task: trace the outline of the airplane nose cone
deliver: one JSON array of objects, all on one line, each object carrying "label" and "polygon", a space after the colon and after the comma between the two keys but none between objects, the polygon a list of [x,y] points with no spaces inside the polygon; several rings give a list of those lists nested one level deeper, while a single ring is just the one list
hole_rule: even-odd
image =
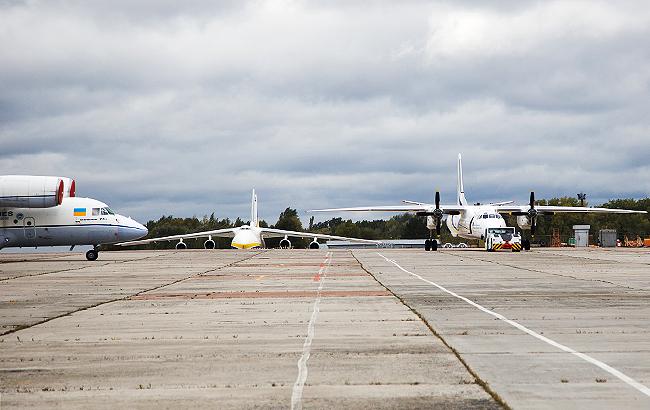
[{"label": "airplane nose cone", "polygon": [[148,230],[145,226],[130,218],[126,218],[126,223],[122,226],[118,228],[118,236],[120,241],[130,241],[140,239],[148,234]]},{"label": "airplane nose cone", "polygon": [[134,223],[137,233],[135,233],[135,237],[136,236],[133,240],[141,238],[147,235],[148,233],[148,229],[143,225],[135,221],[134,222]]}]

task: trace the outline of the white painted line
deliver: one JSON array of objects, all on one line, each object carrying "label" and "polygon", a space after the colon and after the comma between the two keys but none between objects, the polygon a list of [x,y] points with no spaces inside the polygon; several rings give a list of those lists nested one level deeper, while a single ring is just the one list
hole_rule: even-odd
[{"label": "white painted line", "polygon": [[649,388],[614,368],[586,354],[577,351],[539,334],[512,320],[508,319],[502,315],[486,308],[437,284],[403,268],[395,261],[387,258],[380,253],[376,253],[387,261],[393,264],[402,271],[436,287],[441,290],[473,306],[482,311],[499,319],[524,332],[546,343],[566,352],[574,355],[602,369],[631,386],[647,396],[650,396],[650,388]]},{"label": "white painted line", "polygon": [[332,253],[331,251],[326,254],[325,259],[321,266],[317,276],[320,278],[316,299],[314,303],[312,314],[308,326],[308,333],[303,345],[303,353],[297,364],[299,372],[293,387],[291,402],[291,410],[298,410],[302,409],[302,396],[304,385],[306,381],[308,373],[307,362],[310,357],[311,346],[314,335],[315,325],[319,311],[319,306],[321,298],[321,293],[324,282],[324,274],[330,265]]}]

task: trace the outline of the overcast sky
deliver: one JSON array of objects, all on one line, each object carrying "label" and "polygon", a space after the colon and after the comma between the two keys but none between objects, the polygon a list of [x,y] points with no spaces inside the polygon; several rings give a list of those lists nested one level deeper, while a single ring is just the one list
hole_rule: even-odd
[{"label": "overcast sky", "polygon": [[162,215],[199,216],[213,212],[219,217],[249,217],[250,189],[258,189],[261,216],[273,224],[282,209],[393,204],[405,199],[432,202],[434,190],[440,188],[444,202],[454,202],[457,152],[463,154],[466,193],[469,201],[526,200],[531,188],[541,198],[586,192],[592,205],[616,197],[644,197],[650,194],[650,8],[647,1],[330,1],[84,1],[0,1],[0,173],[61,175],[76,178],[79,195],[93,197],[144,222]]}]

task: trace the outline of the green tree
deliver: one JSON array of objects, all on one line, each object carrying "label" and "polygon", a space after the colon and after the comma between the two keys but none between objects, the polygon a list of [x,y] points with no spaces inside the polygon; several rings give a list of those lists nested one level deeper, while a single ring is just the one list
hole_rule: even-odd
[{"label": "green tree", "polygon": [[[303,230],[302,224],[298,215],[297,210],[289,207],[287,207],[279,216],[278,220],[273,227],[276,229],[295,231],[302,232]],[[300,238],[289,238],[292,244],[292,247],[299,248],[305,248],[307,245],[307,241]],[[266,242],[267,247],[278,247],[279,243],[282,238],[270,238],[264,242]]]}]

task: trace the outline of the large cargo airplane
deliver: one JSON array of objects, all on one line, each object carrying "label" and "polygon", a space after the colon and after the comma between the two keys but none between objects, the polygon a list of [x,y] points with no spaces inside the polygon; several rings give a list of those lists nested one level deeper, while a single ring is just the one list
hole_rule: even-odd
[{"label": "large cargo airplane", "polygon": [[[517,216],[517,224],[521,229],[528,230],[534,235],[537,223],[537,217],[542,214],[567,213],[606,213],[621,214],[648,213],[644,211],[640,211],[620,209],[581,207],[549,206],[535,205],[534,191],[530,193],[530,200],[528,205],[514,205],[512,201],[486,204],[482,205],[468,205],[465,195],[462,172],[462,159],[459,153],[457,167],[457,196],[455,204],[440,205],[440,193],[436,191],[434,204],[409,201],[402,201],[406,205],[386,206],[370,206],[346,208],[336,208],[313,210],[308,212],[412,212],[427,217],[427,227],[430,231],[432,238],[434,230],[439,236],[442,222],[446,218],[446,223],[452,235],[468,239],[484,239],[488,228],[506,228],[506,223],[501,214],[513,215]],[[425,243],[425,250],[437,250],[437,240],[427,239]],[[522,244],[525,250],[530,250],[530,239],[523,239]]]},{"label": "large cargo airplane", "polygon": [[314,240],[309,244],[309,249],[318,249],[320,246],[317,239],[342,240],[380,245],[381,241],[352,238],[338,236],[292,231],[277,229],[260,227],[258,213],[257,197],[253,189],[251,204],[251,220],[250,225],[245,225],[238,227],[213,230],[194,233],[161,237],[118,243],[118,245],[125,246],[132,246],[164,241],[174,241],[179,240],[176,244],[176,249],[186,249],[187,245],[183,240],[195,238],[208,238],[204,243],[204,249],[214,249],[216,245],[212,237],[224,237],[233,238],[230,247],[240,249],[260,248],[265,247],[264,238],[283,238],[280,242],[280,248],[291,248],[291,243],[287,237],[309,238]]},{"label": "large cargo airplane", "polygon": [[7,247],[69,246],[84,245],[91,245],[94,247],[86,253],[87,260],[96,260],[98,256],[98,249],[100,245],[141,238],[148,233],[147,228],[130,218],[114,213],[105,203],[89,198],[76,197],[75,181],[69,178],[50,176],[5,175],[0,177],[0,249]]}]

